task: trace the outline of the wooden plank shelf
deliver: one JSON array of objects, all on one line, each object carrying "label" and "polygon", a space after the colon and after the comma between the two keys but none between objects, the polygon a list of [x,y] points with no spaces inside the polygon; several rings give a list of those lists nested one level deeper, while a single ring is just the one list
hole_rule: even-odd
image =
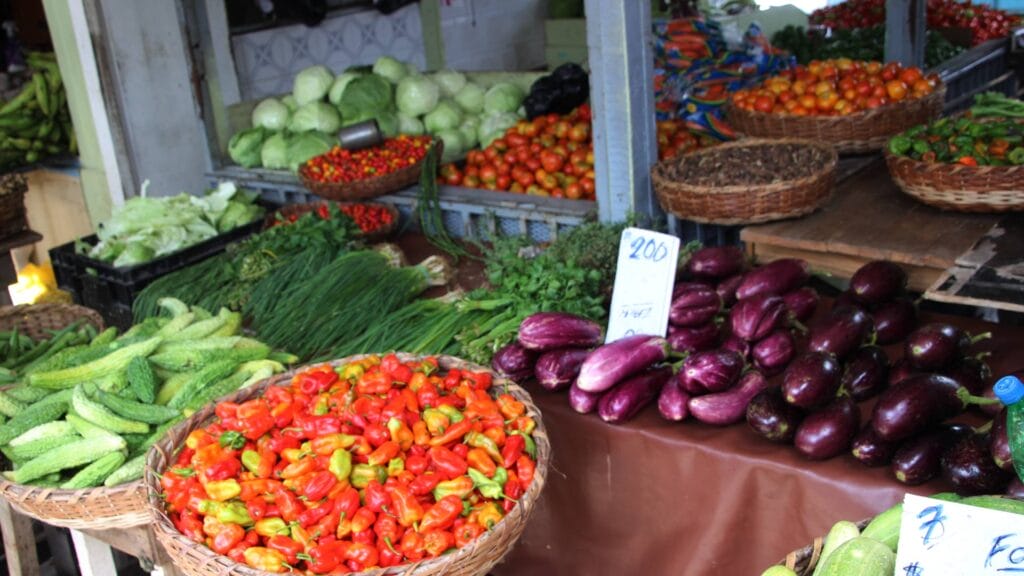
[{"label": "wooden plank shelf", "polygon": [[955,265],[941,275],[925,294],[928,299],[951,303],[995,308],[1024,314],[1024,216],[1014,215],[1004,217],[962,255],[956,259]]},{"label": "wooden plank shelf", "polygon": [[769,260],[784,257],[798,257],[807,260],[813,269],[830,273],[839,278],[848,279],[863,263],[878,259],[891,260],[903,266],[908,272],[910,289],[923,293],[966,251],[999,220],[997,216],[965,214],[941,211],[919,203],[901,192],[891,179],[884,161],[879,158],[840,181],[835,188],[831,199],[821,210],[805,218],[745,227],[741,232],[741,238],[747,245],[748,251],[758,259]]}]

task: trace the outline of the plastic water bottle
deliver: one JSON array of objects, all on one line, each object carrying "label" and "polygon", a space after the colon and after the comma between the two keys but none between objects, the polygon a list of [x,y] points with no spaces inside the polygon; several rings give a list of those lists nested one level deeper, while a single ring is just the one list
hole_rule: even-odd
[{"label": "plastic water bottle", "polygon": [[1015,470],[1019,478],[1024,482],[1024,400],[1024,383],[1014,375],[1002,377],[994,386],[994,391],[999,400],[1007,406],[1007,425],[1006,429]]}]

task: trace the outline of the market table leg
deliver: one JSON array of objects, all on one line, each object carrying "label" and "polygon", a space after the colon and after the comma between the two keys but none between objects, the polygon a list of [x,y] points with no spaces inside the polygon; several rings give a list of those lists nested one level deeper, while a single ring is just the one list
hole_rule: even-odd
[{"label": "market table leg", "polygon": [[144,569],[150,570],[155,574],[161,574],[165,576],[177,576],[181,573],[173,566],[173,562],[159,543],[149,525],[134,526],[136,527],[91,531],[84,531],[85,535],[89,537],[139,559]]},{"label": "market table leg", "polygon": [[35,548],[35,539],[30,519],[14,511],[6,501],[0,499],[0,529],[2,533],[4,548],[7,560],[8,571],[11,576],[27,576],[39,574],[40,570]]},{"label": "market table leg", "polygon": [[71,530],[71,534],[78,560],[79,568],[82,576],[108,576],[117,572],[110,546],[95,537],[76,530]]}]

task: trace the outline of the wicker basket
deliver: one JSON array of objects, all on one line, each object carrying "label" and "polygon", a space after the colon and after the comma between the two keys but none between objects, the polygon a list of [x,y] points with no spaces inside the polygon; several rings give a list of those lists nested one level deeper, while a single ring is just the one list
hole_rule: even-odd
[{"label": "wicker basket", "polygon": [[[368,243],[383,241],[392,235],[399,225],[400,215],[396,207],[390,203],[376,202],[337,202],[337,206],[360,204],[382,208],[392,215],[391,223],[372,232],[362,234],[361,238]],[[326,204],[325,202],[314,202],[284,206],[275,213],[285,218],[303,215]],[[268,226],[275,222],[276,214],[268,214],[266,220]]]},{"label": "wicker basket", "polygon": [[945,99],[946,89],[945,84],[939,84],[933,92],[924,98],[908,100],[845,116],[798,116],[752,111],[736,107],[730,101],[726,103],[726,119],[737,133],[752,137],[773,138],[800,138],[831,144],[839,153],[864,153],[883,149],[889,138],[916,125],[927,123],[941,115]]},{"label": "wicker basket", "polygon": [[[662,208],[679,218],[702,223],[729,225],[758,223],[800,216],[812,212],[823,204],[829,197],[833,186],[838,158],[835,150],[828,146],[807,140],[785,139],[781,140],[745,139],[697,151],[661,162],[652,169],[653,186]],[[689,184],[677,178],[681,163],[696,162],[731,149],[742,148],[759,148],[786,145],[813,148],[817,167],[810,175],[792,180],[785,180],[763,185],[710,186]]]},{"label": "wicker basket", "polygon": [[[512,511],[490,530],[468,545],[452,553],[433,559],[382,569],[373,569],[358,573],[359,576],[379,576],[401,574],[411,576],[482,576],[498,563],[513,546],[523,530],[544,485],[550,458],[550,446],[540,414],[527,392],[513,382],[495,377],[494,390],[506,390],[526,405],[528,414],[536,420],[537,426],[533,435],[537,446],[537,467],[533,482]],[[151,448],[147,458],[144,481],[149,491],[149,501],[154,531],[176,566],[185,574],[192,576],[266,576],[270,574],[240,564],[188,539],[178,532],[166,514],[160,492],[159,474],[172,464],[175,455],[189,433],[207,423],[213,418],[215,405],[211,404],[174,428]],[[278,375],[239,392],[226,400],[242,402],[257,396],[268,386],[287,383],[296,371]],[[439,356],[438,360],[443,369],[463,368],[481,372],[488,369],[448,356]],[[336,366],[365,357],[360,355],[331,362]],[[399,353],[399,358],[405,362],[423,357]]]},{"label": "wicker basket", "polygon": [[[817,565],[823,547],[824,537],[816,537],[812,544],[789,553],[784,560],[778,563],[791,569],[799,576],[811,576]],[[862,530],[870,523],[871,519],[861,521],[857,525],[858,529]]]},{"label": "wicker basket", "polygon": [[[330,183],[314,181],[308,177],[305,164],[298,171],[299,181],[313,194],[330,200],[351,201],[369,199],[404,189],[418,182],[425,158],[413,165],[381,176],[348,183]],[[433,146],[437,148],[438,158],[443,151],[443,140],[434,140]]]},{"label": "wicker basket", "polygon": [[904,192],[923,203],[945,210],[990,213],[1024,210],[1024,166],[968,166],[959,164],[929,163],[904,156],[895,155],[886,150],[886,159],[892,179]]},{"label": "wicker basket", "polygon": [[19,332],[37,341],[51,337],[50,331],[59,330],[68,326],[78,320],[84,320],[92,325],[98,330],[104,330],[104,323],[101,315],[94,310],[83,306],[57,303],[11,306],[0,308],[0,331],[7,331],[17,328]]},{"label": "wicker basket", "polygon": [[24,203],[24,197],[28,189],[27,179],[21,174],[6,174],[0,177],[0,238],[7,238],[25,230],[27,226],[26,213]]}]

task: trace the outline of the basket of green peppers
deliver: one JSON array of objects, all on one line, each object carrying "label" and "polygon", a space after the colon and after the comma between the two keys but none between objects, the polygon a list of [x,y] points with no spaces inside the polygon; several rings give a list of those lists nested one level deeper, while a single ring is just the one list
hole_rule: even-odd
[{"label": "basket of green peppers", "polygon": [[927,125],[918,126],[890,139],[885,151],[888,166],[893,179],[903,191],[924,203],[943,209],[967,212],[1004,212],[1024,210],[1024,103],[1001,96],[982,95],[977,98],[975,107],[964,116],[944,118]]}]

